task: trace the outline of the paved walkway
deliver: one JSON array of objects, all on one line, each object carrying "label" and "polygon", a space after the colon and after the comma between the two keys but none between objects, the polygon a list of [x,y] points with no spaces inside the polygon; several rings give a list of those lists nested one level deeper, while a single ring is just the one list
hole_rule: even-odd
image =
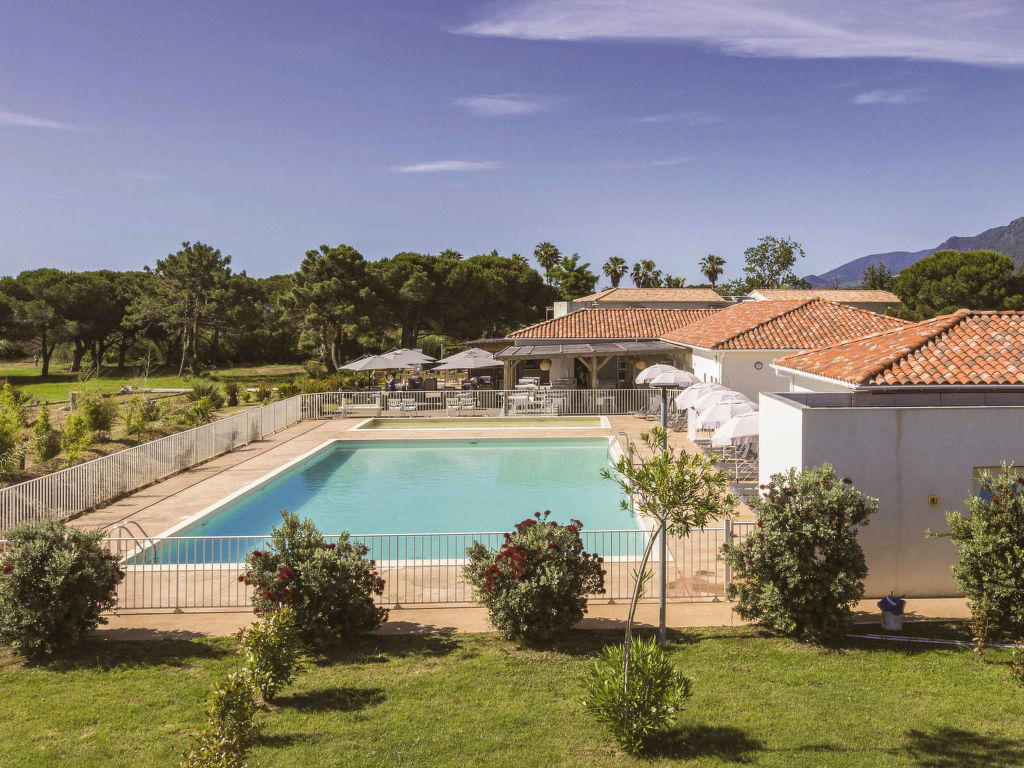
[{"label": "paved walkway", "polygon": [[[230,635],[253,622],[252,611],[222,612],[209,611],[193,613],[139,613],[110,616],[108,625],[97,631],[97,636],[112,640],[136,640]],[[485,608],[477,607],[431,608],[394,610],[378,633],[391,634],[443,632],[450,633],[475,633],[492,631],[486,620]],[[733,626],[745,624],[733,613],[731,602],[677,602],[667,604],[667,625],[672,628]],[[952,620],[969,618],[966,601],[959,598],[921,599],[908,601],[907,622],[926,620]],[[629,604],[593,604],[580,626],[584,629],[610,629],[623,628]],[[644,603],[638,606],[637,619],[641,626],[656,626],[658,619],[658,604]],[[857,621],[880,622],[879,613],[874,600],[867,600],[858,605]]]}]

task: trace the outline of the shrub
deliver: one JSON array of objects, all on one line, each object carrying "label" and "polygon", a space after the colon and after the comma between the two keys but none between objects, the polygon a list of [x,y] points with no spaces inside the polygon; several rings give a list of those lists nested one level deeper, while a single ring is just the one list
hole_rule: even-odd
[{"label": "shrub", "polygon": [[271,400],[273,393],[273,389],[269,382],[260,379],[256,386],[255,396],[256,400],[263,403],[267,403]]},{"label": "shrub", "polygon": [[375,561],[364,558],[368,551],[365,546],[350,541],[347,533],[340,534],[337,542],[327,542],[310,520],[282,511],[282,524],[271,533],[271,550],[251,552],[246,558],[247,570],[239,579],[254,587],[253,604],[256,613],[262,615],[275,611],[285,602],[292,606],[300,636],[308,642],[322,644],[351,637],[377,628],[387,617],[387,610],[374,604],[374,596],[383,594],[384,582],[375,569]]},{"label": "shrub", "polygon": [[725,545],[724,556],[736,580],[727,587],[729,597],[736,600],[737,615],[776,631],[806,640],[829,643],[840,640],[850,625],[853,605],[864,595],[863,580],[868,574],[863,551],[857,540],[857,528],[867,524],[869,516],[877,511],[878,502],[853,488],[851,478],[838,479],[831,465],[773,475],[768,486],[761,487],[767,493],[754,504],[759,520],[742,545]]},{"label": "shrub", "polygon": [[302,386],[295,381],[282,383],[280,384],[277,389],[279,397],[283,399],[299,394],[303,391]]},{"label": "shrub", "polygon": [[320,360],[312,359],[303,364],[304,369],[309,379],[323,379],[326,375],[326,368]]},{"label": "shrub", "polygon": [[82,415],[89,430],[97,435],[108,436],[112,428],[117,415],[117,408],[109,398],[91,396],[82,399],[76,411]]},{"label": "shrub", "polygon": [[69,464],[75,463],[83,451],[87,449],[92,442],[93,436],[88,424],[87,420],[81,411],[75,411],[70,414],[63,427],[60,438],[62,446],[68,457]]},{"label": "shrub", "polygon": [[239,383],[235,381],[231,381],[224,384],[224,389],[227,399],[226,403],[228,407],[235,407],[239,405],[239,392],[241,388]]},{"label": "shrub", "polygon": [[125,576],[114,556],[101,547],[102,531],[88,531],[65,525],[61,520],[18,525],[7,533],[9,549],[0,562],[0,642],[27,656],[49,655],[74,647],[86,634],[105,621],[101,614],[115,605],[117,586]]},{"label": "shrub", "polygon": [[6,474],[15,470],[20,466],[23,453],[21,445],[22,430],[14,420],[0,409],[0,473]]},{"label": "shrub", "polygon": [[60,433],[52,428],[48,406],[44,404],[40,409],[40,413],[32,429],[32,450],[34,455],[39,462],[46,462],[58,455],[61,449]]},{"label": "shrub", "polygon": [[607,724],[617,742],[626,750],[633,753],[641,752],[650,737],[673,722],[691,693],[691,680],[675,669],[655,639],[636,638],[632,644],[628,683],[624,688],[623,681],[625,651],[622,645],[605,646],[599,659],[595,661],[585,681],[586,697],[583,703],[586,709]]},{"label": "shrub", "polygon": [[246,768],[245,755],[241,748],[218,731],[208,728],[195,736],[192,742],[180,764],[180,768]]},{"label": "shrub", "polygon": [[332,380],[324,378],[307,378],[302,382],[301,389],[302,393],[313,393],[326,392],[335,390]]},{"label": "shrub", "polygon": [[31,398],[23,392],[12,387],[6,382],[0,390],[0,416],[4,417],[17,426],[18,429],[23,429],[27,424],[26,411],[25,406]]},{"label": "shrub", "polygon": [[187,405],[181,412],[181,416],[184,423],[191,427],[197,427],[213,422],[214,408],[210,400],[206,397],[202,397],[197,400]]},{"label": "shrub", "polygon": [[281,689],[293,680],[302,666],[299,657],[300,647],[295,613],[291,605],[283,605],[275,611],[266,613],[249,628],[241,630],[237,636],[240,650],[245,660],[246,669],[254,685],[264,700],[269,702]]},{"label": "shrub", "polygon": [[979,642],[986,642],[995,637],[1006,635],[1015,638],[1024,637],[1024,480],[1011,465],[1004,464],[1001,471],[994,474],[987,471],[981,474],[981,495],[971,495],[965,502],[968,512],[966,516],[954,511],[946,514],[949,534],[960,558],[952,568],[954,580],[967,597]]},{"label": "shrub", "polygon": [[198,382],[192,384],[192,388],[185,395],[188,400],[194,403],[197,403],[205,398],[214,411],[224,406],[224,398],[221,388],[217,383],[211,382]]},{"label": "shrub", "polygon": [[147,436],[152,430],[154,421],[159,417],[159,411],[155,402],[143,400],[139,395],[135,395],[122,406],[122,415],[125,425],[125,430],[128,435],[137,439],[141,439]]},{"label": "shrub", "polygon": [[490,621],[505,638],[524,643],[538,643],[569,630],[581,620],[586,611],[586,595],[604,592],[602,558],[584,551],[579,532],[583,524],[574,519],[567,527],[548,520],[549,511],[518,523],[497,552],[491,551],[478,541],[466,549],[469,562],[464,569],[465,578],[475,587],[475,599],[487,608]]},{"label": "shrub", "polygon": [[208,714],[211,730],[221,733],[225,738],[243,748],[251,743],[256,733],[255,716],[258,708],[257,691],[249,674],[244,670],[227,675],[212,691],[210,708]]}]

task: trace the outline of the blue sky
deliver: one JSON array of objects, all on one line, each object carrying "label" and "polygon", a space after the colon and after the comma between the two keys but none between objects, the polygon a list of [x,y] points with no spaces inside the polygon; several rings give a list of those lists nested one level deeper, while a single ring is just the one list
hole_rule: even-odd
[{"label": "blue sky", "polygon": [[259,276],[294,269],[306,249],[345,241],[373,259],[403,250],[528,253],[543,239],[598,265],[611,255],[654,259],[662,268],[698,281],[697,259],[711,251],[727,258],[727,276],[739,274],[743,249],[765,233],[793,236],[808,251],[802,273],[818,272],[869,252],[930,247],[952,234],[971,235],[1024,214],[1024,5],[1014,0],[791,1],[743,0],[530,0],[490,3],[366,2],[34,2],[6,4],[0,26],[0,274],[44,264],[76,269],[140,267],[174,250],[182,240],[205,240],[233,256],[235,267]]}]

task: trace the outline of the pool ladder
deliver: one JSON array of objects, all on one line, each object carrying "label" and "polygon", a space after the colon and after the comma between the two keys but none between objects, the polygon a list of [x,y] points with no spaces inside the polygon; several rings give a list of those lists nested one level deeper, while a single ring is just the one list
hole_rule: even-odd
[{"label": "pool ladder", "polygon": [[[117,534],[121,532],[125,534],[124,538],[129,539],[133,542],[136,549],[140,552],[145,551],[146,547],[152,545],[153,540],[137,520],[128,520],[119,524],[111,530],[112,534]],[[124,556],[124,553],[118,552],[119,555]],[[111,538],[117,538],[115,535]]]}]

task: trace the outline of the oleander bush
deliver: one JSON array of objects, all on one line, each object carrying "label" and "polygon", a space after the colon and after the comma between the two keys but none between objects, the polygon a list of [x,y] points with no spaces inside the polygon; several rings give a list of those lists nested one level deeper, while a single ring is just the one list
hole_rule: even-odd
[{"label": "oleander bush", "polygon": [[654,637],[634,639],[631,645],[630,662],[627,684],[623,683],[625,651],[623,645],[609,645],[604,648],[600,657],[593,663],[585,680],[584,707],[608,726],[617,742],[626,750],[632,753],[642,752],[652,736],[672,724],[684,707],[685,701],[691,694],[691,681],[674,667]]},{"label": "oleander bush", "polygon": [[350,541],[348,533],[342,533],[336,541],[328,542],[310,520],[282,510],[282,524],[272,530],[270,548],[251,552],[246,559],[247,571],[238,579],[254,587],[253,604],[255,612],[261,616],[274,612],[285,603],[293,609],[300,638],[312,644],[327,644],[351,638],[379,627],[387,617],[388,611],[374,602],[374,597],[383,594],[384,582],[376,570],[374,561],[366,558],[368,551],[364,545]]},{"label": "oleander bush", "polygon": [[293,680],[301,668],[301,648],[295,612],[291,605],[285,604],[276,610],[264,614],[251,626],[238,632],[237,638],[246,669],[252,682],[264,701],[270,702],[278,692]]},{"label": "oleander bush", "polygon": [[758,521],[742,543],[723,546],[725,560],[732,567],[734,580],[726,589],[738,615],[772,630],[804,640],[825,643],[840,642],[852,622],[852,608],[863,596],[867,565],[856,533],[878,509],[878,501],[856,490],[850,477],[839,479],[829,463],[820,467],[775,474],[754,506]]},{"label": "oleander bush", "polygon": [[252,742],[257,732],[256,716],[258,708],[257,691],[248,672],[244,670],[228,675],[213,688],[205,728],[195,736],[180,765],[184,768],[244,768],[245,751]]},{"label": "oleander bush", "polygon": [[953,578],[967,597],[979,643],[1003,637],[1017,639],[1024,638],[1024,478],[1012,465],[1004,464],[999,472],[984,471],[980,476],[981,494],[969,496],[965,503],[967,514],[948,512],[946,518],[950,536],[959,558],[952,568]]},{"label": "oleander bush", "polygon": [[580,533],[583,524],[573,519],[567,527],[549,519],[550,510],[516,524],[513,532],[505,534],[505,541],[499,550],[493,551],[477,541],[465,550],[469,561],[463,572],[474,588],[475,600],[487,608],[491,624],[506,638],[525,644],[537,644],[568,631],[580,621],[586,612],[587,595],[604,593],[604,573],[601,556],[584,551]]},{"label": "oleander bush", "polygon": [[73,648],[90,632],[105,621],[101,614],[116,605],[116,588],[125,575],[115,557],[101,546],[102,531],[85,531],[57,520],[19,525],[7,532],[8,549],[0,558],[0,644],[12,647],[18,653],[31,657],[52,655]]}]

